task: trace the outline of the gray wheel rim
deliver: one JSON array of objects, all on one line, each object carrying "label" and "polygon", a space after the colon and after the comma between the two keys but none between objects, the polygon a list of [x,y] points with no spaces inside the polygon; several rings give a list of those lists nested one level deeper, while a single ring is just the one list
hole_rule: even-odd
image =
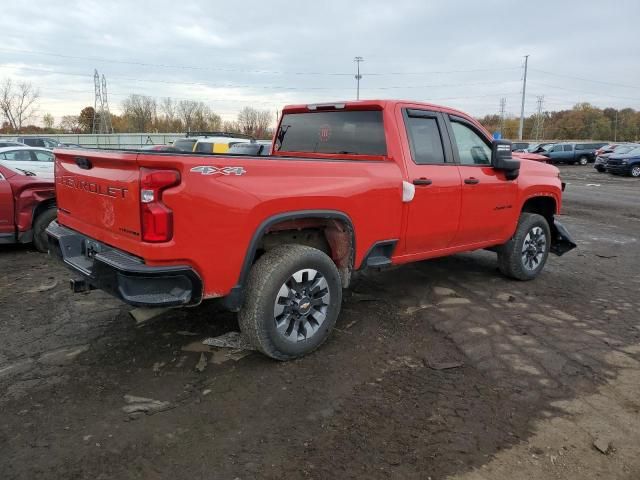
[{"label": "gray wheel rim", "polygon": [[631,175],[634,177],[640,177],[640,166],[634,166],[631,170]]},{"label": "gray wheel rim", "polygon": [[588,163],[588,159],[585,157],[581,157],[579,160],[580,165],[586,165]]},{"label": "gray wheel rim", "polygon": [[274,304],[274,319],[277,333],[285,340],[294,343],[311,339],[318,332],[325,321],[330,303],[330,295],[328,283],[325,278],[319,271],[312,269],[303,269],[296,272],[282,285],[277,294]]},{"label": "gray wheel rim", "polygon": [[539,267],[546,251],[547,239],[544,230],[538,226],[534,226],[527,234],[523,243],[521,254],[523,265],[525,269],[532,271]]}]

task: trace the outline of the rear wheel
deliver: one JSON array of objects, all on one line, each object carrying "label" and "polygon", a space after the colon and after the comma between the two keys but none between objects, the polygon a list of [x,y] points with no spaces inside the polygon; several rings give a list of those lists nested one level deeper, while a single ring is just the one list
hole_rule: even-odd
[{"label": "rear wheel", "polygon": [[339,273],[333,261],[323,252],[311,247],[291,244],[278,247],[265,253],[252,268],[248,278],[245,302],[239,314],[239,322],[242,332],[257,349],[269,357],[279,360],[287,360],[303,356],[318,348],[328,337],[340,312],[342,293],[342,287]]},{"label": "rear wheel", "polygon": [[498,263],[500,271],[506,276],[520,280],[530,280],[536,278],[542,270],[547,260],[550,246],[550,229],[546,219],[542,215],[531,213],[522,213],[520,217],[515,235],[498,250]]},{"label": "rear wheel", "polygon": [[633,165],[630,171],[630,175],[633,177],[640,177],[640,165]]},{"label": "rear wheel", "polygon": [[52,221],[56,219],[57,215],[57,208],[49,208],[37,216],[33,223],[33,242],[36,249],[41,252],[48,252],[48,243],[46,229]]},{"label": "rear wheel", "polygon": [[579,157],[578,162],[580,165],[584,165],[583,166],[588,164],[588,157],[583,155]]}]

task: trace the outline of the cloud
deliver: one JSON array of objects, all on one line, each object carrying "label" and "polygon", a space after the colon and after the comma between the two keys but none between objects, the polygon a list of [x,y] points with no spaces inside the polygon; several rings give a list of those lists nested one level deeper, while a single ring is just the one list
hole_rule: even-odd
[{"label": "cloud", "polygon": [[[133,92],[162,97],[201,99],[228,118],[247,104],[276,110],[287,103],[307,103],[355,98],[354,55],[363,56],[361,95],[370,98],[405,98],[446,104],[476,115],[496,112],[502,97],[507,98],[507,111],[519,113],[522,55],[530,54],[527,112],[535,108],[535,97],[543,94],[549,109],[567,108],[577,101],[588,101],[597,105],[640,108],[640,64],[634,61],[637,56],[636,25],[640,12],[638,0],[620,0],[607,5],[605,17],[601,2],[539,0],[535,2],[502,0],[439,2],[416,0],[326,0],[321,3],[284,0],[228,2],[188,1],[178,5],[169,0],[149,2],[113,0],[107,4],[90,0],[64,3],[64,8],[45,0],[8,0],[3,3],[3,41],[0,47],[0,77],[26,78],[38,85],[42,94],[41,111],[55,107],[56,113],[75,113],[79,105],[93,105],[93,72],[96,68],[108,78],[111,107],[117,112],[122,99]],[[582,33],[563,24],[563,18],[586,29]]]}]

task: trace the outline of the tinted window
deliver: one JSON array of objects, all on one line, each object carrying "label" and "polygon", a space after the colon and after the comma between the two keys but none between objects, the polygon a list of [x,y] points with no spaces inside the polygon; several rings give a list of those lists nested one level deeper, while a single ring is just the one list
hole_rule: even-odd
[{"label": "tinted window", "polygon": [[45,145],[42,139],[34,138],[24,138],[23,143],[30,146],[39,147],[44,147]]},{"label": "tinted window", "polygon": [[416,164],[440,164],[445,162],[441,135],[436,118],[410,117],[406,117],[406,123],[407,133],[409,137],[411,152],[413,160]]},{"label": "tinted window", "polygon": [[174,141],[173,146],[180,151],[191,152],[196,141],[197,140],[191,139],[181,139]]},{"label": "tinted window", "polygon": [[332,111],[294,114],[285,114],[281,122],[274,149],[280,151],[339,154],[386,155],[386,145],[381,111]]},{"label": "tinted window", "polygon": [[231,154],[244,155],[254,156],[259,155],[263,145],[255,143],[236,143],[230,147],[227,153]]},{"label": "tinted window", "polygon": [[564,151],[572,151],[573,149],[572,145],[564,145],[563,148]]},{"label": "tinted window", "polygon": [[59,144],[60,143],[56,141],[51,139],[43,139],[43,142],[46,148],[54,148],[58,146]]},{"label": "tinted window", "polygon": [[53,159],[53,154],[49,152],[39,151],[35,151],[31,153],[33,153],[37,161],[46,162],[53,162],[54,158]]},{"label": "tinted window", "polygon": [[202,153],[212,153],[213,151],[214,144],[213,143],[201,142],[197,142],[195,146],[193,151],[195,152]]},{"label": "tinted window", "polygon": [[485,142],[482,137],[466,125],[453,121],[451,122],[456,144],[458,148],[460,163],[464,165],[489,165],[491,160],[491,148]]},{"label": "tinted window", "polygon": [[17,161],[33,161],[30,154],[30,150],[16,150],[3,153],[6,160]]}]

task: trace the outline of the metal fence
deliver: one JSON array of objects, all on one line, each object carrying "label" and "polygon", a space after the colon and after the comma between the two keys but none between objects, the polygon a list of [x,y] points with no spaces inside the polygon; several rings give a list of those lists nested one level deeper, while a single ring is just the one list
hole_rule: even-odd
[{"label": "metal fence", "polygon": [[[70,143],[93,148],[134,149],[152,145],[164,145],[169,144],[177,139],[186,137],[184,133],[143,134],[130,133],[132,134],[50,134],[28,135],[20,135],[20,137],[43,137],[55,139],[63,143]],[[17,137],[17,135],[1,135],[0,138],[8,139]]]}]

